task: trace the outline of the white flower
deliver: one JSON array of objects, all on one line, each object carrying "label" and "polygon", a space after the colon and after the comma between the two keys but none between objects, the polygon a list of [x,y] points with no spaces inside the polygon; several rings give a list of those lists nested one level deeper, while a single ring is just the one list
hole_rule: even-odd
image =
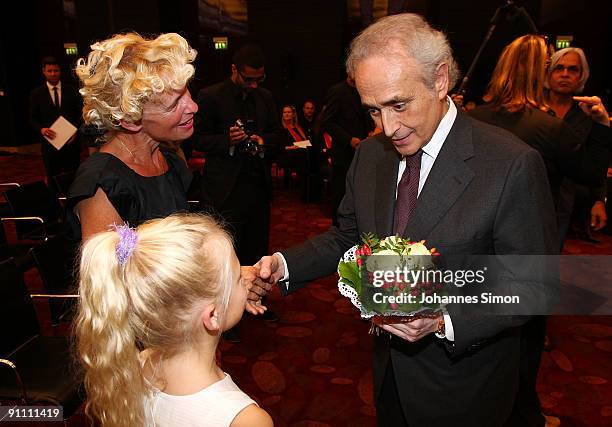
[{"label": "white flower", "polygon": [[419,242],[418,242],[409,246],[406,251],[405,254],[416,255],[431,255],[430,251],[429,250],[425,245]]}]

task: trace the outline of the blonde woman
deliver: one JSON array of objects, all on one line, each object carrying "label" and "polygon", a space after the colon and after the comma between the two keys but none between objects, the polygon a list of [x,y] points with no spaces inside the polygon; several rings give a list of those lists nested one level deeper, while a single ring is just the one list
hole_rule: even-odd
[{"label": "blonde woman", "polygon": [[302,141],[308,139],[304,131],[298,122],[298,119],[296,109],[293,105],[284,105],[282,111],[282,126],[286,129],[287,133],[287,139],[286,148],[293,148],[293,142],[297,142]]},{"label": "blonde woman", "polygon": [[134,230],[125,225],[93,236],[83,245],[80,270],[80,301],[75,328],[78,355],[85,368],[85,383],[88,399],[86,414],[103,426],[271,426],[272,422],[268,414],[257,406],[215,363],[215,353],[221,332],[235,325],[239,320],[245,307],[247,289],[229,236],[212,218],[191,214],[176,214],[163,219],[149,221]]},{"label": "blonde woman", "polygon": [[194,74],[193,62],[197,54],[179,34],[170,33],[149,39],[133,33],[115,35],[109,39],[93,44],[91,53],[77,62],[76,72],[82,85],[80,91],[84,100],[83,117],[86,124],[99,130],[101,149],[82,164],[68,193],[67,220],[73,239],[86,239],[97,232],[106,230],[110,224],[128,223],[135,226],[145,221],[188,209],[186,194],[192,176],[184,161],[171,150],[161,147],[161,143],[175,144],[191,136],[193,132],[193,117],[198,109],[186,86]]},{"label": "blonde woman", "polygon": [[[548,182],[557,210],[559,203],[560,184],[563,177],[567,176],[585,183],[595,183],[604,175],[609,155],[607,147],[601,143],[589,144],[582,149],[581,141],[563,121],[547,113],[551,110],[545,100],[543,88],[546,76],[547,46],[544,37],[536,35],[526,35],[516,39],[503,50],[495,68],[484,97],[486,104],[478,107],[470,112],[473,117],[508,130],[538,151],[544,161],[548,176]],[[536,389],[536,380],[545,339],[546,327],[544,316],[535,316],[521,328],[521,370],[519,376],[519,388],[515,403],[515,425],[544,425],[544,417],[541,412],[539,399]]]},{"label": "blonde woman", "polygon": [[537,35],[526,35],[516,39],[504,49],[497,63],[483,99],[487,103],[471,110],[470,115],[478,119],[503,128],[511,132],[538,151],[544,160],[554,200],[558,200],[560,182],[564,175],[586,184],[597,184],[601,177],[605,175],[609,153],[607,146],[601,143],[589,144],[581,150],[582,143],[575,133],[561,120],[549,114],[550,108],[545,99],[544,90],[548,52],[544,37]]}]

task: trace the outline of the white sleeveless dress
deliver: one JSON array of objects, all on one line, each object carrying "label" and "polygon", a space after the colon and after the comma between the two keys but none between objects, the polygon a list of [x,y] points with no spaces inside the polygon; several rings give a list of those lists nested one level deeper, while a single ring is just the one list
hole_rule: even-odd
[{"label": "white sleeveless dress", "polygon": [[228,427],[239,412],[249,405],[257,403],[238,388],[231,378],[229,374],[225,373],[225,378],[194,394],[182,396],[174,396],[158,391],[144,398],[145,422],[145,427]]}]

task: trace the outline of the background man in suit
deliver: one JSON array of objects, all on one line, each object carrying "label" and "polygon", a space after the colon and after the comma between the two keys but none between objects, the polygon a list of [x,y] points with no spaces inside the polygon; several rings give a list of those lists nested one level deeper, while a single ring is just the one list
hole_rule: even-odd
[{"label": "background man in suit", "polygon": [[81,124],[82,108],[82,99],[76,88],[61,81],[61,70],[58,60],[53,57],[45,57],[42,62],[42,72],[46,80],[44,84],[32,90],[30,97],[30,103],[29,118],[31,127],[38,136],[41,143],[42,154],[49,185],[53,187],[53,176],[63,173],[76,171],[80,161],[80,147],[78,132],[72,140],[67,143],[59,150],[52,146],[44,137],[55,139],[55,133],[49,128],[60,115],[78,128]]},{"label": "background man in suit", "polygon": [[[284,131],[281,127],[272,93],[259,85],[265,80],[264,55],[257,45],[245,45],[234,54],[230,77],[222,82],[200,90],[198,97],[199,110],[196,125],[196,147],[205,153],[206,160],[203,171],[201,191],[202,205],[214,208],[230,225],[241,265],[252,265],[268,251],[270,216],[270,205],[272,194],[269,155],[276,147],[281,146],[284,138]],[[258,152],[252,151],[244,144],[249,141],[265,150]],[[225,338],[237,340],[235,330]],[[267,312],[268,320],[272,320],[274,314]]]},{"label": "background man in suit", "polygon": [[324,108],[322,114],[322,129],[330,135],[332,140],[331,158],[332,162],[332,217],[334,225],[337,225],[336,213],[345,192],[345,179],[355,151],[359,143],[368,136],[368,132],[373,129],[373,123],[366,113],[360,101],[359,94],[351,77],[347,77],[346,79],[330,88],[327,94]]},{"label": "background man in suit", "polygon": [[[557,240],[552,200],[542,159],[536,151],[505,131],[473,120],[457,110],[447,93],[459,76],[446,36],[431,28],[419,15],[401,14],[379,20],[353,40],[346,68],[354,78],[362,101],[383,133],[360,143],[347,176],[347,190],[338,212],[339,225],[301,245],[262,259],[258,264],[261,278],[272,282],[286,280],[279,288],[283,294],[295,291],[309,281],[334,272],[343,253],[359,241],[361,233],[372,232],[382,237],[397,233],[416,241],[424,239],[447,259],[481,254],[510,255],[556,254]],[[407,323],[381,326],[393,337],[374,336],[374,390],[379,425],[437,427],[460,426],[509,426],[518,384],[520,337],[519,325],[528,318],[521,316],[486,316],[463,311],[457,305],[447,305],[447,312],[433,319],[423,318]],[[546,301],[550,296],[545,283],[518,274],[495,278],[512,287],[527,289]],[[416,199],[411,209],[408,205],[411,198]]]}]

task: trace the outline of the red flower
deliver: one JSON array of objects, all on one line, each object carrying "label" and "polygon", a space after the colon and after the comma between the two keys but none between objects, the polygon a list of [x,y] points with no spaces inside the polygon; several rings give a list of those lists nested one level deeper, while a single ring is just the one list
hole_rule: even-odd
[{"label": "red flower", "polygon": [[363,246],[362,253],[362,254],[367,256],[372,255],[372,251],[370,247],[366,244]]}]

